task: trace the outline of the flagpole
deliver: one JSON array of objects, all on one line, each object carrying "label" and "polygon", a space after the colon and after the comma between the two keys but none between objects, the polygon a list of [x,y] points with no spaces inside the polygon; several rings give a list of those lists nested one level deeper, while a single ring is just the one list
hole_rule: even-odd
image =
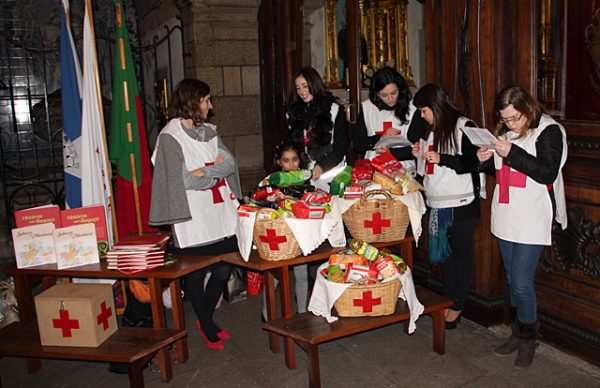
[{"label": "flagpole", "polygon": [[[136,169],[135,160],[135,156],[133,152],[130,152],[129,156],[134,198],[134,202],[136,214],[136,219],[138,230],[138,234],[142,236],[143,230],[141,212]],[[123,81],[122,88],[123,86],[123,102],[125,111],[129,112],[131,107],[129,97],[127,81]],[[126,71],[126,62],[123,38],[119,38],[118,46],[120,51],[121,64],[120,62],[121,70]],[[118,27],[122,28],[122,10],[120,4],[116,4],[116,14]],[[131,122],[127,122],[127,140],[131,145],[133,142],[132,126]]]},{"label": "flagpole", "polygon": [[[114,236],[114,241],[118,242],[119,238],[114,201],[111,166],[107,151],[104,154],[107,171],[110,196],[110,203]],[[100,91],[101,87],[99,81],[98,67],[96,66],[94,70],[95,74],[96,92],[96,97],[99,104],[99,113],[101,121],[101,132],[104,146],[106,150],[108,150],[106,138],[104,117],[102,100]],[[91,0],[85,0],[86,4],[86,9],[89,13],[88,17],[89,17],[92,42],[94,46],[94,50],[93,54],[95,58],[96,63],[98,63],[97,58],[97,51],[95,35]]]}]

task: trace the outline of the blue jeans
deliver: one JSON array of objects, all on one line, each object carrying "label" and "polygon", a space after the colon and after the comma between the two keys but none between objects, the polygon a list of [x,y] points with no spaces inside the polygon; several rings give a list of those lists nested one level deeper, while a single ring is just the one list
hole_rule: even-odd
[{"label": "blue jeans", "polygon": [[504,265],[506,272],[508,285],[510,290],[511,306],[516,308],[518,321],[524,324],[532,324],[536,322],[537,318],[537,308],[536,295],[534,287],[534,279],[537,265],[541,253],[544,247],[543,245],[524,244],[498,239],[499,246]]}]

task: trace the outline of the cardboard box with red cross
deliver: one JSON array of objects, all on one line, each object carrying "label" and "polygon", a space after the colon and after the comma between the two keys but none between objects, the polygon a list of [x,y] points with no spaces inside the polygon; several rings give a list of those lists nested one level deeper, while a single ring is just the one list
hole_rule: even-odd
[{"label": "cardboard box with red cross", "polygon": [[112,288],[109,284],[69,284],[65,283],[56,285],[46,290],[35,297],[35,304],[40,335],[41,345],[46,346],[72,346],[97,347],[117,330],[117,325]]}]

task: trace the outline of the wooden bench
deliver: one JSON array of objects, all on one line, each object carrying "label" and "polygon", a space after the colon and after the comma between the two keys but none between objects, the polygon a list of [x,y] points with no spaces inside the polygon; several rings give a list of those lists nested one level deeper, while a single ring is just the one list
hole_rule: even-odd
[{"label": "wooden bench", "polygon": [[120,328],[98,347],[79,347],[41,346],[37,325],[31,323],[29,324],[14,323],[0,330],[0,357],[4,356],[91,361],[125,363],[129,364],[129,374],[130,386],[135,388],[144,387],[142,368],[161,350],[166,351],[167,346],[187,335],[186,331],[181,329],[159,329],[124,327]]},{"label": "wooden bench", "polygon": [[[353,317],[341,318],[330,324],[322,317],[316,316],[310,312],[303,313],[287,318],[266,322],[263,327],[267,330],[293,340],[297,343],[307,352],[309,359],[308,373],[310,387],[320,387],[320,370],[318,348],[319,344],[404,321],[404,331],[408,334],[408,325],[410,314],[407,303],[399,298],[395,313],[391,315],[375,317]],[[431,314],[433,322],[433,350],[440,354],[445,354],[445,324],[444,309],[449,308],[452,304],[451,300],[430,290],[417,286],[416,293],[419,300],[424,306],[424,314]]]}]

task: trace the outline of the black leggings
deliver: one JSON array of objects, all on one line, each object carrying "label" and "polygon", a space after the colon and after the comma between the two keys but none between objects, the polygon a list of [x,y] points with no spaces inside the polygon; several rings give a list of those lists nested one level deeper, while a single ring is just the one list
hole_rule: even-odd
[{"label": "black leggings", "polygon": [[454,220],[453,224],[448,233],[449,240],[452,252],[448,258],[442,265],[442,273],[443,291],[446,296],[452,299],[454,303],[451,309],[458,310],[463,310],[471,287],[474,273],[473,252],[473,237],[477,219],[468,219],[459,221]]},{"label": "black leggings", "polygon": [[[217,333],[221,330],[212,320],[215,309],[217,303],[231,274],[231,265],[223,262],[219,262],[210,266],[187,275],[184,280],[184,288],[186,296],[190,301],[203,331],[208,339],[212,342],[218,341]],[[236,251],[238,250],[236,237],[232,236],[216,243],[205,246],[186,248],[180,249],[175,247],[172,252],[175,255],[216,255]],[[204,283],[206,275],[210,270],[210,277],[205,288]]]}]

